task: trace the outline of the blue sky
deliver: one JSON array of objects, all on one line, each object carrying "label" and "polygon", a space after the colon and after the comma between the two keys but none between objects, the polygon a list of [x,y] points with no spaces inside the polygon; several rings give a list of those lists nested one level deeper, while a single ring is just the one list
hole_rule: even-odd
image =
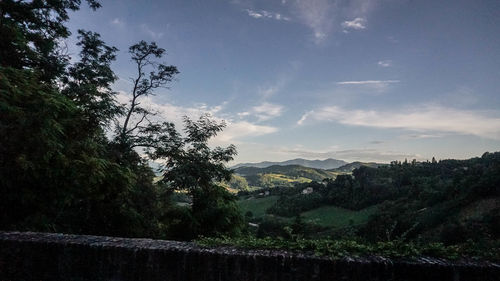
[{"label": "blue sky", "polygon": [[[277,161],[300,157],[310,159],[336,158],[348,161],[381,161],[411,159],[426,160],[434,156],[438,159],[480,156],[484,151],[500,151],[500,1],[318,0],[216,0],[116,1],[108,0],[95,12],[85,8],[71,15],[70,27],[75,35],[78,28],[99,32],[107,43],[120,49],[114,70],[120,78],[114,86],[120,101],[126,101],[131,89],[129,78],[135,75],[127,53],[128,47],[140,40],[154,41],[167,50],[166,62],[177,66],[181,72],[169,90],[161,89],[155,97],[144,101],[150,108],[159,111],[164,118],[179,124],[183,114],[195,118],[206,111],[228,123],[226,130],[213,141],[214,145],[236,144],[239,153],[234,162]],[[73,37],[68,43],[71,54],[76,52]]]}]

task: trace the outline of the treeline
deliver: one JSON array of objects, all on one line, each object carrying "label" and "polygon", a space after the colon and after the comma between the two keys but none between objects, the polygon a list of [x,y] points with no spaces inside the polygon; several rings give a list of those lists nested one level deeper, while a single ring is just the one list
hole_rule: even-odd
[{"label": "treeline", "polygon": [[[119,104],[111,87],[117,78],[110,66],[116,57],[117,49],[106,44],[96,32],[78,30],[79,59],[67,56],[62,44],[71,34],[65,25],[70,12],[80,9],[81,0],[31,1],[4,0],[0,2],[0,191],[2,195],[0,207],[0,230],[28,230],[107,235],[189,239],[199,235],[238,234],[244,227],[243,219],[235,203],[235,198],[216,183],[229,179],[232,173],[224,166],[236,153],[235,146],[211,148],[206,143],[224,128],[224,123],[213,122],[209,116],[201,116],[199,120],[185,119],[182,133],[170,121],[151,117],[156,114],[140,105],[143,98],[154,95],[157,88],[168,86],[179,72],[176,67],[162,62],[165,51],[154,43],[142,41],[128,48],[132,67],[136,72],[130,91],[130,102]],[[154,182],[155,175],[138,150],[152,160],[163,159],[161,180]],[[180,207],[171,200],[173,191],[182,191],[192,199],[192,206]],[[92,9],[99,9],[100,3],[95,0],[86,0]]]},{"label": "treeline", "polygon": [[[372,241],[381,241],[399,238],[408,239],[419,239],[427,241],[439,241],[451,244],[463,242],[469,239],[477,241],[490,240],[497,240],[500,236],[500,152],[486,153],[481,157],[464,160],[447,160],[427,162],[394,162],[390,165],[373,168],[363,166],[353,171],[352,175],[339,175],[333,180],[326,180],[322,183],[314,183],[298,185],[294,188],[274,190],[275,194],[279,191],[280,199],[266,212],[283,217],[297,217],[303,212],[324,205],[332,205],[354,210],[359,210],[374,205],[378,205],[378,211],[371,217],[366,225],[348,229],[348,234]],[[315,191],[306,195],[301,192],[307,187],[311,187]],[[338,230],[336,234],[342,236],[344,230]]]}]

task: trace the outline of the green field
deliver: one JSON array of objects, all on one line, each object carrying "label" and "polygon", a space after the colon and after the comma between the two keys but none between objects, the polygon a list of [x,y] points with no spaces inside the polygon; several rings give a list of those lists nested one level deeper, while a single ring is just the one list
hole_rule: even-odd
[{"label": "green field", "polygon": [[266,196],[268,197],[259,198],[255,198],[251,197],[250,199],[242,199],[238,200],[238,203],[244,215],[248,210],[252,212],[255,218],[264,216],[266,214],[265,211],[270,207],[278,200],[279,196]]},{"label": "green field", "polygon": [[307,221],[311,221],[327,227],[343,227],[348,226],[352,222],[353,225],[357,225],[365,223],[369,219],[367,218],[377,210],[377,206],[372,206],[358,211],[354,211],[334,206],[322,206],[322,207],[315,209],[302,213],[302,215]]},{"label": "green field", "polygon": [[[350,210],[334,206],[324,206],[305,212],[301,214],[305,221],[313,222],[326,227],[342,227],[349,226],[351,222],[355,225],[363,224],[367,221],[369,216],[376,212],[377,206],[373,206],[357,211]],[[247,199],[240,199],[238,203],[244,215],[248,210],[253,213],[254,218],[262,217],[266,215],[266,210],[274,204],[278,200],[279,196],[266,196],[268,197],[258,198],[251,197]],[[282,218],[287,220],[290,218]]]},{"label": "green field", "polygon": [[282,174],[272,173],[267,174],[261,175],[264,176],[268,177],[272,180],[279,183],[283,182],[294,183],[308,183],[312,181],[313,180],[303,177],[295,177],[289,176]]}]

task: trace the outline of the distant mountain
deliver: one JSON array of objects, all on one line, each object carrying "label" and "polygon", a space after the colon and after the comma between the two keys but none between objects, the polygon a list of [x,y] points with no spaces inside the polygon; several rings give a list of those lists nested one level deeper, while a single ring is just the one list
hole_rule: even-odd
[{"label": "distant mountain", "polygon": [[366,166],[374,168],[381,166],[384,166],[388,164],[386,164],[371,162],[357,162],[359,161],[355,162],[349,163],[339,167],[332,169],[328,169],[328,171],[339,172],[348,173],[353,171],[353,170],[358,168],[362,166]]},{"label": "distant mountain", "polygon": [[297,165],[305,167],[313,168],[318,169],[332,169],[337,168],[344,165],[349,163],[342,160],[333,159],[331,158],[323,160],[308,160],[300,158],[279,162],[271,162],[267,161],[255,163],[244,163],[238,164],[232,167],[234,169],[242,167],[248,167],[265,168],[276,165],[280,166]]}]

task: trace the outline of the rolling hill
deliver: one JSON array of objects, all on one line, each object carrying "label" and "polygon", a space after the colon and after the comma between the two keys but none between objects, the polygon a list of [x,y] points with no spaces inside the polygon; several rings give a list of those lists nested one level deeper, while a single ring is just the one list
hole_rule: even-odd
[{"label": "rolling hill", "polygon": [[351,173],[353,170],[358,168],[362,166],[367,166],[372,168],[376,168],[378,167],[387,165],[387,164],[371,162],[360,162],[359,161],[355,162],[349,163],[333,169],[328,169],[328,171],[346,173]]},{"label": "rolling hill", "polygon": [[290,186],[292,186],[296,183],[301,183],[313,181],[321,181],[326,178],[335,178],[340,172],[330,171],[294,165],[283,166],[277,165],[266,167],[267,168],[247,167],[242,167],[235,169],[235,173],[245,178],[250,186],[259,187]]}]

